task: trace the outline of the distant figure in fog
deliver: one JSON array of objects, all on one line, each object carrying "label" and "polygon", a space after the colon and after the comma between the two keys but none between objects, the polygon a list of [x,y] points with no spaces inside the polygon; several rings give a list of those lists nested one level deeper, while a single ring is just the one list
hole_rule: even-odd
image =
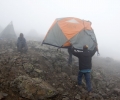
[{"label": "distant figure in fog", "polygon": [[27,48],[26,39],[24,37],[23,33],[20,33],[20,36],[18,37],[17,44],[17,50],[20,52],[27,52]]}]

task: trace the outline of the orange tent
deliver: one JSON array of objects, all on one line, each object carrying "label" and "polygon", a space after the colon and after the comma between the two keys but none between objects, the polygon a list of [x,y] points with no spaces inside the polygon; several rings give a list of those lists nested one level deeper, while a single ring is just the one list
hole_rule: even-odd
[{"label": "orange tent", "polygon": [[65,47],[70,46],[71,43],[76,49],[82,49],[83,47],[83,45],[88,45],[88,49],[92,51],[95,46],[96,38],[92,28],[91,27],[91,22],[72,17],[69,17],[65,18],[60,18],[56,19],[50,28],[45,37],[43,41],[43,44],[46,44],[58,47]]}]

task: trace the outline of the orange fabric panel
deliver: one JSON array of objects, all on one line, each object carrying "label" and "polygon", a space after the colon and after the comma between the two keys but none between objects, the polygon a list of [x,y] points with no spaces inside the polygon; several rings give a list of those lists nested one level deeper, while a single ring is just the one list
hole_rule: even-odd
[{"label": "orange fabric panel", "polygon": [[70,46],[71,44],[69,41],[65,43],[62,47]]},{"label": "orange fabric panel", "polygon": [[44,39],[45,39],[50,29],[56,24],[57,24],[58,21],[58,24],[63,33],[69,41],[72,37],[73,37],[78,33],[84,29],[92,30],[91,26],[91,22],[79,19],[80,18],[68,17],[66,18],[62,18],[64,19],[57,21],[56,19],[54,22],[51,26],[46,35]]},{"label": "orange fabric panel", "polygon": [[84,21],[83,23],[83,20],[77,18],[69,17],[67,18],[65,18],[59,21],[58,20],[58,24],[63,33],[69,41],[72,37],[73,37],[78,33],[84,29],[84,28],[87,29],[91,29],[90,22]]},{"label": "orange fabric panel", "polygon": [[55,20],[49,29],[44,39],[45,39],[49,31],[57,22],[57,20]]}]

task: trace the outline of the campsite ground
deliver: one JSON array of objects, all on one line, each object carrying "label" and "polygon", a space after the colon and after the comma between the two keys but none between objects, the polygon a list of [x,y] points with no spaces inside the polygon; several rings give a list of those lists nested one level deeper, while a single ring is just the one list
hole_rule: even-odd
[{"label": "campsite ground", "polygon": [[94,95],[90,96],[87,93],[85,85],[85,81],[83,79],[83,84],[81,89],[78,88],[77,85],[78,61],[76,58],[73,58],[73,62],[72,66],[67,65],[68,54],[65,52],[61,51],[57,51],[56,48],[51,47],[47,46],[40,46],[40,43],[36,42],[28,42],[29,51],[26,53],[21,54],[21,53],[16,52],[15,43],[10,47],[8,45],[11,43],[3,43],[4,45],[0,51],[0,100],[53,100],[119,100],[120,96],[120,88],[119,84],[120,80],[120,66],[119,68],[120,63],[113,60],[114,59],[108,58],[103,58],[94,56],[93,59],[93,69],[91,77],[92,78],[93,94]]}]

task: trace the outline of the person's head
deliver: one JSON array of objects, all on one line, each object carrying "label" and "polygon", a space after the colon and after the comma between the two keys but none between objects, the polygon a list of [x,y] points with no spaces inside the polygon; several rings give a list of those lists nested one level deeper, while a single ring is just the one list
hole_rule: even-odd
[{"label": "person's head", "polygon": [[23,33],[20,33],[20,37],[24,37]]},{"label": "person's head", "polygon": [[83,48],[83,50],[88,50],[88,45],[84,45]]}]

